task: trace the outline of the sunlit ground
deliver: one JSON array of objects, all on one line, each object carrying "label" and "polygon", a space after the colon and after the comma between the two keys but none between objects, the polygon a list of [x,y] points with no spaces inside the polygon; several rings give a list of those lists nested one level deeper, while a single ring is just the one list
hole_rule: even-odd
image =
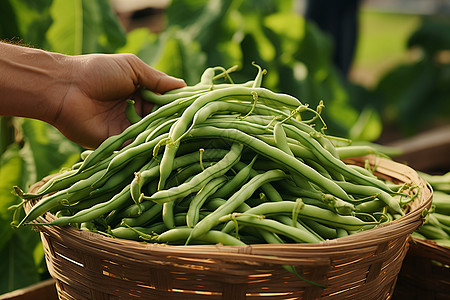
[{"label": "sunlit ground", "polygon": [[359,36],[353,67],[349,76],[351,80],[364,86],[368,87],[372,87],[377,83],[380,76],[392,68],[400,63],[406,62],[414,58],[415,53],[410,51],[405,47],[409,36],[420,25],[421,17],[417,15],[400,13],[381,12],[363,8],[362,7],[359,18]]}]

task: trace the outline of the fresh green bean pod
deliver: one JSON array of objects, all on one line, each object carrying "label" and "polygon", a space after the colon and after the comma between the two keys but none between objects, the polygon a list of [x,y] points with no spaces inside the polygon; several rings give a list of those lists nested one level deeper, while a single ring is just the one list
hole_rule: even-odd
[{"label": "fresh green bean pod", "polygon": [[234,142],[230,150],[224,157],[224,158],[214,165],[209,167],[186,183],[184,183],[179,186],[171,188],[167,190],[161,190],[150,196],[142,196],[141,199],[148,201],[153,201],[159,203],[169,202],[186,196],[193,192],[199,191],[203,186],[205,184],[212,179],[224,175],[233,165],[239,161],[243,146],[242,144]]},{"label": "fresh green bean pod", "polygon": [[[70,201],[75,202],[88,196],[92,189],[91,185],[93,181],[99,178],[104,174],[105,170],[101,170],[96,173],[90,177],[86,179],[77,182],[73,185],[64,190],[58,192],[42,199],[31,208],[31,209],[21,221],[17,226],[20,226],[34,220],[41,215],[60,205],[64,201],[70,203]],[[72,197],[77,199],[71,199]]]},{"label": "fresh green bean pod", "polygon": [[87,209],[82,210],[78,212],[72,216],[67,216],[58,218],[52,222],[41,224],[39,225],[47,225],[64,226],[68,225],[72,223],[78,223],[87,222],[109,213],[120,206],[127,201],[131,200],[129,192],[129,184],[121,191],[108,201],[99,203]]},{"label": "fresh green bean pod", "polygon": [[251,179],[251,180],[241,187],[241,189],[235,193],[229,198],[227,202],[195,225],[191,234],[187,242],[188,243],[190,239],[195,239],[200,236],[212,229],[216,225],[219,223],[219,218],[224,215],[232,213],[239,206],[247,199],[264,183],[279,180],[286,178],[286,174],[280,170],[272,170],[256,176]]},{"label": "fresh green bean pod", "polygon": [[227,180],[223,175],[222,177],[218,177],[208,182],[197,194],[192,200],[189,206],[186,216],[186,223],[188,227],[194,227],[197,223],[199,219],[200,209],[209,196],[215,193],[220,187],[224,185]]},{"label": "fresh green bean pod", "polygon": [[232,194],[249,179],[252,168],[257,158],[257,154],[248,165],[240,169],[238,173],[230,180],[222,186],[214,193],[213,197],[218,198],[224,198],[228,197]]},{"label": "fresh green bean pod", "polygon": [[[242,246],[246,245],[246,244],[228,234],[218,231],[214,230],[210,230],[201,236],[196,237],[195,241],[200,242],[205,242],[213,244],[233,245],[238,246]],[[167,231],[163,233],[157,237],[156,241],[160,243],[179,244],[183,244],[190,235],[193,229],[191,228],[185,228],[179,227]]]},{"label": "fresh green bean pod", "polygon": [[200,126],[192,130],[190,134],[193,136],[207,138],[219,135],[225,139],[243,143],[247,146],[263,156],[279,163],[294,172],[304,176],[319,186],[328,191],[332,194],[344,200],[350,200],[350,199],[346,192],[333,181],[325,177],[309,166],[303,163],[297,159],[287,154],[275,147],[269,145],[253,137],[235,129],[219,129],[212,126]]},{"label": "fresh green bean pod", "polygon": [[125,111],[126,116],[128,120],[131,124],[137,123],[142,120],[142,117],[136,112],[135,105],[135,101],[131,99],[128,99],[127,101],[127,105]]},{"label": "fresh green bean pod", "polygon": [[141,144],[138,146],[134,147],[122,152],[112,159],[107,168],[103,176],[93,183],[93,187],[98,187],[103,185],[110,177],[121,169],[125,165],[132,160],[136,160],[137,157],[149,154],[160,141],[168,137],[168,134],[163,134],[148,142]]}]

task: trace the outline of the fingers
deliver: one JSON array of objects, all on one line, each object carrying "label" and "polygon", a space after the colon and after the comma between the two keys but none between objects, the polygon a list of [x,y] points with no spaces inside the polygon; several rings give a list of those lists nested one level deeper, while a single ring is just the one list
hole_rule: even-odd
[{"label": "fingers", "polygon": [[138,58],[139,57],[134,56],[132,64],[134,70],[138,79],[139,84],[143,87],[150,90],[161,94],[165,92],[173,89],[180,88],[186,86],[184,80],[170,76],[166,74],[151,67]]}]

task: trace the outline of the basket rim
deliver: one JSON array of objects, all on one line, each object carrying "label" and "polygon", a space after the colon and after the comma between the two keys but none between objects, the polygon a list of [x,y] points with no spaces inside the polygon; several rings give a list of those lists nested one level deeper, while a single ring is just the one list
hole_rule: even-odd
[{"label": "basket rim", "polygon": [[[155,256],[178,255],[192,255],[196,257],[200,255],[217,256],[230,258],[231,254],[236,259],[244,259],[250,255],[252,260],[258,257],[264,261],[273,260],[268,255],[278,258],[270,263],[274,263],[282,257],[287,259],[313,256],[318,257],[329,258],[330,253],[352,253],[372,246],[375,251],[379,245],[410,234],[418,228],[423,222],[422,215],[423,210],[430,208],[432,200],[432,187],[409,166],[384,158],[371,155],[344,160],[354,164],[363,164],[367,159],[372,167],[376,167],[376,173],[398,181],[413,183],[421,187],[419,196],[414,199],[411,210],[402,217],[389,223],[380,225],[375,228],[364,231],[344,237],[324,241],[317,243],[265,244],[252,244],[243,246],[211,245],[171,245],[143,242],[110,237],[84,230],[80,230],[70,226],[63,227],[40,225],[33,225],[36,230],[53,237],[62,242],[69,239],[78,239],[81,247],[89,248],[93,251],[108,251],[125,253],[131,253],[130,258],[134,257],[136,252],[150,252]],[[34,223],[44,223],[55,217],[48,212],[38,218]],[[32,205],[30,201],[24,204],[26,210],[31,209]],[[279,264],[283,264],[287,262],[280,259]]]}]

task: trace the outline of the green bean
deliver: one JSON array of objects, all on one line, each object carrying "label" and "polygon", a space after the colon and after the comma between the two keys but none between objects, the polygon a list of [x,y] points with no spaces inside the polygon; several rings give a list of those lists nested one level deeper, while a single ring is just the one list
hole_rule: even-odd
[{"label": "green bean", "polygon": [[213,197],[224,198],[228,197],[247,181],[250,176],[250,173],[255,162],[258,156],[256,155],[255,155],[251,162],[248,165],[241,169],[239,171],[233,178],[218,189],[216,193],[214,193]]},{"label": "green bean", "polygon": [[248,122],[244,120],[239,120],[234,118],[230,120],[223,120],[216,118],[212,118],[202,123],[202,126],[213,126],[219,128],[233,128],[254,136],[257,135],[261,135],[273,131],[267,127],[252,123]]},{"label": "green bean", "polygon": [[[76,201],[81,199],[87,196],[92,191],[91,184],[93,181],[99,178],[104,174],[105,170],[101,170],[91,176],[87,179],[82,180],[78,182],[64,190],[62,190],[43,199],[36,203],[18,225],[19,226],[37,218],[37,217],[50,210],[60,205],[63,200],[67,201]],[[72,200],[71,198],[75,198],[77,200]]]},{"label": "green bean", "polygon": [[202,235],[207,232],[212,228],[219,223],[219,218],[224,215],[231,213],[238,207],[247,199],[263,184],[267,182],[279,180],[286,178],[286,174],[280,170],[271,170],[259,175],[255,176],[244,185],[228,199],[226,203],[221,206],[213,212],[198,223],[197,223],[192,232],[187,242],[188,243],[190,239],[194,239]]},{"label": "green bean", "polygon": [[[435,217],[437,221],[443,225],[448,226],[450,226],[450,216],[434,212],[433,213],[429,215],[432,215],[434,219]],[[450,232],[449,233],[450,235]]]},{"label": "green bean", "polygon": [[84,198],[77,202],[72,204],[66,205],[61,205],[61,208],[69,208],[67,209],[74,211],[72,212],[77,212],[83,209],[85,209],[91,207],[96,204],[106,201],[112,198],[115,194],[115,192],[108,192],[94,197]]},{"label": "green bean", "polygon": [[118,227],[111,229],[111,233],[114,237],[119,238],[139,241],[140,240],[150,240],[153,235],[160,234],[168,229],[165,226],[161,221],[152,225],[148,227],[139,227],[141,226],[133,227]]},{"label": "green bean", "polygon": [[450,215],[450,194],[448,194],[439,190],[434,190],[433,193],[433,202],[434,208],[436,213],[440,213],[448,215]]},{"label": "green bean", "polygon": [[180,98],[165,105],[163,109],[159,109],[147,115],[140,121],[128,127],[121,133],[108,138],[96,149],[86,159],[78,171],[81,172],[85,170],[111,154],[120,147],[128,140],[136,136],[137,135],[152,122],[161,118],[167,118],[180,111],[184,108],[192,104],[197,97],[188,97],[186,98]]},{"label": "green bean", "polygon": [[344,237],[349,235],[349,233],[344,229],[340,228],[336,228],[337,237],[339,238],[340,237]]},{"label": "green bean", "polygon": [[329,227],[318,222],[314,220],[308,219],[304,219],[303,221],[306,225],[317,233],[324,239],[333,239],[337,238],[337,229],[335,228]]},{"label": "green bean", "polygon": [[[306,242],[310,242],[306,236],[310,236],[310,233],[299,228],[293,227],[276,221],[272,219],[266,219],[261,217],[255,216],[249,216],[244,213],[240,216],[236,217],[236,221],[242,225],[254,227],[263,229],[272,232],[283,235],[293,240],[293,241],[301,243]],[[235,217],[232,214],[223,216],[220,220],[219,218],[219,222],[225,222]],[[317,243],[317,238],[313,241]],[[193,231],[190,235],[192,236]]]},{"label": "green bean", "polygon": [[365,155],[374,154],[381,155],[381,153],[376,149],[370,146],[366,145],[358,145],[354,146],[350,146],[336,147],[336,149],[339,154],[340,159],[365,156]]},{"label": "green bean", "polygon": [[234,98],[248,100],[249,96],[253,99],[252,93],[257,93],[259,98],[277,102],[289,106],[297,106],[301,104],[299,100],[291,96],[283,94],[276,94],[268,90],[261,88],[254,88],[250,89],[243,87],[235,87],[213,91],[196,99],[183,113],[179,120],[171,127],[170,135],[171,145],[166,145],[160,167],[160,176],[159,189],[163,188],[166,180],[169,175],[166,170],[171,168],[172,163],[179,145],[179,140],[186,131],[189,124],[192,120],[199,108],[210,102],[226,98]]},{"label": "green bean", "polygon": [[168,137],[168,134],[163,134],[148,142],[141,144],[138,146],[134,147],[122,152],[112,159],[108,166],[104,175],[99,179],[93,183],[93,187],[97,187],[103,185],[110,177],[121,169],[127,163],[137,157],[147,154],[152,151],[155,146],[162,140]]},{"label": "green bean", "polygon": [[309,234],[305,232],[305,236],[313,242],[320,242],[324,240],[323,238],[303,223],[299,218],[294,221],[294,219],[289,216],[285,215],[278,215],[274,216],[271,216],[271,218],[284,224],[299,228],[300,229],[309,232]]},{"label": "green bean", "polygon": [[160,106],[164,106],[180,98],[193,97],[197,98],[198,97],[202,94],[206,94],[209,90],[204,88],[202,89],[195,90],[189,91],[185,91],[174,94],[167,93],[163,95],[160,95],[153,92],[149,90],[145,90],[141,91],[141,94],[144,100],[148,101]]},{"label": "green bean", "polygon": [[[49,192],[46,191],[49,191],[55,183],[55,182],[63,180],[67,178],[69,178],[73,175],[77,173],[77,170],[67,170],[69,171],[64,171],[51,178],[43,185],[38,189],[36,193],[26,193],[21,190],[18,186],[14,186],[14,191],[16,195],[22,199],[27,200],[41,197]],[[66,187],[66,185],[63,186]]]},{"label": "green bean", "polygon": [[141,116],[137,114],[135,107],[135,101],[131,99],[127,99],[127,105],[125,111],[126,116],[129,122],[132,124],[136,123],[142,120],[142,118]]},{"label": "green bean", "polygon": [[121,206],[122,204],[131,199],[129,192],[129,184],[121,191],[108,201],[97,204],[87,209],[83,209],[72,216],[62,217],[55,220],[51,222],[42,224],[36,223],[34,224],[43,225],[47,225],[65,226],[71,223],[80,223],[92,220],[110,212],[115,209]]},{"label": "green bean", "polygon": [[[196,173],[197,174],[202,171],[202,165],[198,163],[195,163],[183,169],[178,173],[173,176],[174,182],[177,178],[182,183],[193,177]],[[163,221],[167,228],[171,229],[175,227],[174,215],[174,211],[175,201],[171,201],[163,203],[162,215]],[[172,185],[170,183],[170,177],[169,179],[169,187],[179,185],[178,181]],[[208,182],[200,191],[204,190],[205,188],[210,182]],[[146,202],[152,202],[150,201],[143,201]]]},{"label": "green bean", "polygon": [[[289,141],[293,139],[287,138],[289,147],[292,152],[294,156],[300,159],[312,159],[312,160],[316,159],[316,158],[312,152],[308,149],[302,146],[295,143]],[[255,135],[255,137],[268,144],[272,146],[276,146],[275,139],[274,141],[273,135]]]},{"label": "green bean", "polygon": [[337,181],[336,183],[341,187],[348,192],[352,194],[357,194],[365,196],[376,196],[395,212],[404,215],[404,213],[400,206],[400,202],[383,190],[378,188],[374,186],[370,186],[354,184],[349,182],[345,182]]},{"label": "green bean", "polygon": [[386,206],[386,203],[379,199],[375,199],[373,200],[367,201],[359,204],[355,206],[355,211],[358,212],[369,213],[373,213],[379,211],[384,207]]},{"label": "green bean", "polygon": [[52,178],[35,193],[23,193],[18,187],[14,187],[15,189],[17,188],[16,192],[18,196],[25,200],[37,198],[41,197],[47,194],[65,189],[69,186],[77,182],[88,178],[94,174],[100,171],[104,171],[104,168],[109,164],[109,159],[106,159],[94,167],[89,169],[82,173],[79,174],[77,170],[69,171],[59,174]]},{"label": "green bean", "polygon": [[[204,206],[207,210],[212,211],[216,210],[219,207],[225,203],[226,203],[227,200],[220,198],[213,198],[207,200]],[[250,207],[250,206],[244,202],[240,206],[235,209],[236,212],[243,212],[251,208]]]},{"label": "green bean", "polygon": [[144,201],[146,202],[138,203],[134,203],[130,205],[123,209],[120,209],[116,210],[114,216],[111,217],[111,223],[116,220],[121,220],[125,218],[135,218],[139,216],[144,212],[148,210],[155,205],[157,205],[153,202],[149,201]]},{"label": "green bean", "polygon": [[162,218],[163,222],[168,229],[172,229],[175,228],[174,211],[174,202],[176,201],[170,201],[172,202],[167,202],[162,204]]},{"label": "green bean", "polygon": [[83,151],[80,154],[80,158],[81,160],[85,160],[87,156],[91,154],[94,151],[90,149],[88,149]]},{"label": "green bean", "polygon": [[[150,180],[156,178],[159,174],[160,169],[157,165],[149,169],[135,174],[135,179],[131,183],[131,194],[134,200],[139,202],[139,199],[141,195],[141,189],[144,184]],[[183,168],[187,166],[192,163],[199,162],[200,158],[199,152],[197,151],[180,156],[175,158],[174,163],[172,167],[174,171],[174,169]],[[224,157],[228,151],[224,149],[206,149],[202,156],[205,161],[213,161]]]},{"label": "green bean", "polygon": [[[305,204],[299,212],[300,217],[311,219],[324,224],[350,230],[358,230],[364,227],[375,227],[379,223],[374,221],[370,222],[365,222],[354,216],[343,216],[326,209],[319,208],[312,205]],[[281,202],[267,202],[252,208],[243,214],[264,215],[291,214],[298,204],[296,202],[286,201]]]},{"label": "green bean", "polygon": [[163,122],[153,129],[148,135],[145,140],[145,142],[148,142],[154,139],[160,135],[166,133],[168,133],[170,128],[178,119],[179,118],[171,118],[173,119],[169,119],[164,122]]},{"label": "green bean", "polygon": [[[302,240],[306,242],[310,242],[312,243],[319,242],[324,239],[316,233],[305,226],[296,220],[295,221],[295,226],[293,226],[294,221],[289,216],[283,215],[275,215],[271,217],[285,225],[290,226],[294,228],[298,228],[299,230],[303,231],[302,236]],[[235,225],[232,219],[222,228],[222,232],[228,232],[232,231],[232,230]],[[234,216],[245,215],[247,214],[252,215],[251,210],[253,208],[248,208],[240,214],[238,213]],[[226,221],[226,217],[224,217],[220,220]],[[233,215],[229,215],[230,218]],[[247,212],[250,211],[250,213]]]},{"label": "green bean", "polygon": [[199,219],[199,213],[200,209],[209,196],[210,196],[216,192],[218,188],[220,188],[224,184],[227,179],[223,177],[218,177],[210,181],[195,195],[190,204],[187,212],[186,219],[186,223],[188,227],[194,227],[197,223]]},{"label": "green bean", "polygon": [[[163,95],[159,95],[157,96],[175,95],[179,95],[184,92],[193,92],[197,91],[198,93],[210,91],[219,89],[228,88],[239,86],[248,87],[252,87],[254,83],[254,80],[249,80],[249,81],[242,83],[223,83],[215,84],[217,83],[210,84],[206,84],[196,83],[198,84],[192,86],[188,86],[181,88],[168,91]],[[174,98],[177,99],[177,97]]]},{"label": "green bean", "polygon": [[[179,168],[176,169],[169,178],[168,183],[168,188],[174,187],[179,185],[189,180],[194,176],[204,170],[204,163],[207,163],[207,161],[201,161],[194,163],[185,167]],[[208,162],[212,164],[211,160]]]},{"label": "green bean", "polygon": [[424,236],[428,239],[435,240],[435,239],[439,239],[450,240],[450,235],[445,232],[442,228],[435,226],[427,224],[423,224],[420,228],[416,230],[416,231]]},{"label": "green bean", "polygon": [[[311,126],[305,123],[294,118],[289,117],[289,115],[283,114],[286,118],[281,122],[284,124],[288,124],[306,133],[318,141],[322,146],[325,149],[333,156],[339,160],[339,155],[337,151],[335,146],[333,145],[329,139],[322,134],[318,132]],[[253,122],[258,123],[262,125],[266,124],[266,121],[262,118],[258,116],[253,118],[251,116],[247,118]],[[258,113],[259,111],[255,109],[255,112]]]},{"label": "green bean", "polygon": [[287,137],[282,125],[279,121],[274,126],[273,133],[276,146],[289,155],[294,156],[294,155],[288,144],[287,139]]},{"label": "green bean", "polygon": [[[290,193],[296,197],[313,199],[318,201],[315,204],[323,208],[327,208],[340,214],[346,215],[350,215],[355,211],[355,207],[353,203],[360,203],[358,202],[350,201],[345,201],[330,194],[327,194],[314,188],[311,186],[299,186],[299,181],[294,183],[290,181],[284,181],[279,183],[284,192]],[[299,175],[298,179],[302,178]],[[318,204],[321,202],[323,205]]]},{"label": "green bean", "polygon": [[132,174],[148,161],[146,157],[137,157],[123,166],[129,172],[118,172],[112,175],[105,183],[105,184],[96,189],[94,189],[89,193],[90,197],[95,197],[104,193],[112,191],[117,191],[133,178]]},{"label": "green bean", "polygon": [[285,129],[287,134],[292,134],[293,137],[298,138],[303,142],[309,146],[309,147],[319,160],[324,166],[329,166],[334,169],[338,172],[340,172],[345,176],[363,185],[367,185],[376,187],[388,193],[394,192],[382,181],[362,174],[349,167],[343,162],[335,157],[328,151],[327,151],[314,139],[311,136],[300,130],[296,130],[294,126],[284,124]]},{"label": "green bean", "polygon": [[124,226],[132,226],[130,227],[138,226],[142,226],[149,223],[161,214],[163,208],[162,204],[158,204],[156,203],[148,209],[144,211],[139,215],[136,217],[127,217],[122,219],[122,223],[120,223]]},{"label": "green bean", "polygon": [[259,235],[261,235],[266,242],[266,243],[271,244],[284,244],[284,241],[279,237],[277,233],[270,231],[264,230],[266,229],[257,228],[256,230]]},{"label": "green bean", "polygon": [[243,148],[243,145],[239,143],[233,143],[229,152],[225,155],[223,159],[218,162],[214,165],[207,168],[202,172],[195,176],[188,182],[176,187],[173,187],[167,190],[161,190],[150,196],[142,196],[142,200],[152,201],[159,203],[174,201],[176,199],[184,197],[193,192],[196,192],[200,190],[202,186],[212,179],[223,175],[240,159],[240,155]]},{"label": "green bean", "polygon": [[[198,237],[194,240],[201,242],[205,242],[215,244],[234,245],[242,246],[246,244],[228,234],[215,230],[211,230]],[[163,233],[157,237],[156,241],[160,243],[166,243],[183,244],[185,240],[189,237],[193,229],[191,228],[185,228],[179,227],[174,229],[169,230]]]},{"label": "green bean", "polygon": [[[354,165],[350,164],[349,167],[353,169],[366,176],[371,177],[376,177],[373,173],[365,168],[361,167],[362,166]],[[391,189],[393,188],[391,187],[390,187]]]},{"label": "green bean", "polygon": [[334,171],[332,173],[334,176],[331,175],[330,172],[319,163],[315,160],[307,158],[304,159],[304,162],[309,165],[316,170],[325,177],[329,179],[334,180],[337,178],[335,177],[339,177],[339,179],[342,179],[341,176],[336,176]]},{"label": "green bean", "polygon": [[218,129],[212,126],[202,126],[192,130],[190,134],[193,136],[206,138],[219,135],[223,138],[229,140],[241,142],[261,155],[277,162],[294,172],[303,175],[316,184],[338,197],[344,200],[350,200],[348,194],[334,182],[325,177],[312,168],[293,157],[287,154],[275,147],[269,145],[253,137],[235,129]]}]

